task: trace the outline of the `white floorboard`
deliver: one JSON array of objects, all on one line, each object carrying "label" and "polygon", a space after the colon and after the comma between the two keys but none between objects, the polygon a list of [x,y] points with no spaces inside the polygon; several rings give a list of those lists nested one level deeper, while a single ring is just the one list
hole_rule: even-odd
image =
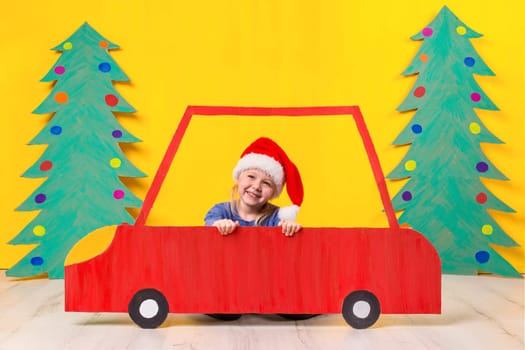
[{"label": "white floorboard", "polygon": [[287,321],[276,316],[244,315],[239,321],[225,322],[212,319],[204,315],[182,314],[171,314],[162,327],[154,330],[144,330],[135,325],[126,314],[65,313],[64,308],[63,280],[36,279],[19,281],[5,277],[5,272],[0,270],[0,350],[36,349],[41,350],[75,349],[79,350],[128,349],[191,349],[234,350],[249,349],[282,350],[305,349],[417,349],[478,350],[487,349],[510,350],[524,350],[524,280],[488,276],[443,276],[443,303],[441,315],[383,315],[371,329],[355,330],[346,324],[341,315],[323,315],[304,321]]}]

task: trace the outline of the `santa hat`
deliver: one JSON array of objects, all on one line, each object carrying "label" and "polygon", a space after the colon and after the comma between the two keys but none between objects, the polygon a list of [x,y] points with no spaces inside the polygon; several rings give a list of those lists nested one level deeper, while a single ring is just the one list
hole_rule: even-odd
[{"label": "santa hat", "polygon": [[303,187],[301,178],[298,170],[296,166],[288,157],[282,148],[272,140],[265,137],[256,140],[245,149],[241,157],[233,171],[233,179],[237,180],[242,171],[249,169],[258,169],[262,170],[271,176],[276,186],[276,197],[281,193],[285,183],[288,195],[293,205],[286,207],[280,208],[278,215],[280,219],[293,221],[297,215],[303,200]]}]

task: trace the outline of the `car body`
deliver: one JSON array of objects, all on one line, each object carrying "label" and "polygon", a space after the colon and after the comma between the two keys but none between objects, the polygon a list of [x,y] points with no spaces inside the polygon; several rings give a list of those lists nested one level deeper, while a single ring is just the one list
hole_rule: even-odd
[{"label": "car body", "polygon": [[[341,313],[346,321],[355,328],[366,328],[375,323],[380,314],[437,314],[441,312],[441,263],[436,250],[423,235],[409,228],[401,228],[398,224],[387,192],[379,162],[358,107],[257,108],[219,107],[193,107],[189,106],[181,121],[144,201],[144,205],[134,225],[124,224],[118,226],[111,244],[103,253],[86,261],[65,267],[65,311],[86,312],[127,312],[138,325],[145,328],[154,328],[161,325],[169,313],[202,313],[235,314],[250,313],[287,315]],[[230,236],[221,236],[214,227],[148,226],[146,220],[192,116],[197,114],[212,115],[353,115],[364,143],[385,209],[389,224],[386,228],[351,227],[347,228],[321,227],[305,227],[293,237],[284,237],[279,227],[240,227]]]}]

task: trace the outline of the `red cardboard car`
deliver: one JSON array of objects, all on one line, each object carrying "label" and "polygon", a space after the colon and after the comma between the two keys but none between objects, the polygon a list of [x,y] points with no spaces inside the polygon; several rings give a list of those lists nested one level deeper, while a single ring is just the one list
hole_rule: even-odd
[{"label": "red cardboard car", "polygon": [[[144,328],[155,328],[161,325],[169,313],[202,313],[239,314],[246,313],[294,315],[340,313],[348,324],[355,328],[367,328],[375,323],[380,314],[439,314],[441,310],[441,263],[436,250],[422,234],[408,228],[400,228],[389,198],[379,161],[359,108],[355,106],[326,107],[267,108],[189,106],[186,111],[169,146],[134,225],[124,224],[118,227],[112,242],[105,252],[87,261],[65,267],[65,311],[86,312],[128,312],[135,323]],[[366,150],[389,224],[388,228],[304,228],[292,238],[284,238],[279,227],[239,227],[233,235],[221,236],[214,227],[146,226],[146,220],[189,123],[194,115],[285,116],[305,116],[340,115],[353,117]]]}]

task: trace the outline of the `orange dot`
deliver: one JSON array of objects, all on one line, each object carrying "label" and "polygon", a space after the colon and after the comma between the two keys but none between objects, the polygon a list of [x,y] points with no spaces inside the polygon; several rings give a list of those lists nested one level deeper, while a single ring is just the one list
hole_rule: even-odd
[{"label": "orange dot", "polygon": [[421,54],[419,57],[421,61],[426,63],[427,61],[428,63],[429,58],[427,54]]},{"label": "orange dot", "polygon": [[61,91],[59,92],[58,92],[54,95],[54,99],[57,103],[61,103],[62,104],[67,102],[68,100],[68,96],[66,92]]},{"label": "orange dot", "polygon": [[108,48],[109,44],[107,41],[100,41],[99,44],[100,47],[104,48]]}]

